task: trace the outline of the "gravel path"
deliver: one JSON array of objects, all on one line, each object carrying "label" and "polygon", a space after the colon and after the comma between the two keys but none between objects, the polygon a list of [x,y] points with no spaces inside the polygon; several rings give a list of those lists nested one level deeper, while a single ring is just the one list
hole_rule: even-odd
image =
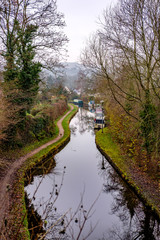
[{"label": "gravel path", "polygon": [[[59,135],[54,139],[41,146],[22,157],[16,160],[10,167],[4,178],[0,180],[0,231],[2,228],[4,223],[4,219],[7,218],[8,218],[9,202],[12,201],[11,197],[12,183],[14,182],[15,174],[17,171],[27,159],[31,157],[43,149],[52,144],[56,142],[63,137],[64,133],[64,130],[62,126],[62,122],[65,117],[73,110],[73,106],[71,105],[70,104],[71,109],[57,122],[57,125],[59,129]],[[10,191],[8,191],[8,187],[10,186]]]}]

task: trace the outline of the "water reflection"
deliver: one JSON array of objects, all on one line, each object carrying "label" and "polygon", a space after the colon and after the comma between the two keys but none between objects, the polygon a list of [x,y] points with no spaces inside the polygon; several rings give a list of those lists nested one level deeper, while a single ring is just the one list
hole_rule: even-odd
[{"label": "water reflection", "polygon": [[43,222],[41,217],[38,213],[34,208],[34,206],[31,202],[26,193],[25,198],[25,199],[27,210],[28,223],[28,227],[30,234],[30,238],[36,240],[38,240],[39,236],[44,235],[46,233],[43,226]]},{"label": "water reflection", "polygon": [[81,109],[70,123],[71,131],[71,140],[65,148],[53,158],[45,162],[34,171],[28,173],[28,179],[31,183],[26,186],[27,195],[28,193],[32,205],[41,217],[43,222],[43,226],[46,232],[45,239],[88,239],[93,240],[97,239],[112,240],[121,240],[149,239],[158,240],[160,236],[159,229],[159,223],[143,205],[132,191],[126,185],[109,164],[105,158],[101,154],[96,147],[95,142],[93,123],[94,114]]},{"label": "water reflection", "polygon": [[144,240],[156,240],[160,239],[160,226],[159,221],[155,219],[155,218],[149,209],[148,209],[142,204],[134,193],[119,176],[113,169],[109,164],[106,171],[104,171],[105,165],[104,161],[108,161],[102,158],[102,162],[101,173],[106,180],[104,187],[103,191],[107,194],[112,194],[114,200],[111,207],[111,214],[116,214],[119,218],[122,224],[122,228],[115,225],[112,226],[112,230],[111,228],[102,239],[107,240],[113,239],[114,240],[137,240],[135,239]]},{"label": "water reflection", "polygon": [[86,131],[91,132],[91,133],[94,137],[94,115],[95,117],[94,113],[91,113],[87,111],[82,108],[79,108],[79,111],[76,116],[76,120],[73,125],[72,123],[70,126],[71,131],[75,136],[76,132],[76,131],[78,127],[78,131],[80,134],[84,134]]},{"label": "water reflection", "polygon": [[[43,177],[51,172],[55,169],[56,163],[54,158],[52,157],[48,159],[47,159],[36,165],[37,166],[32,169],[29,169],[27,173],[26,172],[25,181],[25,186],[30,185],[28,184],[32,184],[34,177],[38,176],[43,178]],[[53,172],[56,174],[58,174],[55,171]]]},{"label": "water reflection", "polygon": [[105,168],[105,158],[102,154],[102,163],[101,170],[104,170]]}]

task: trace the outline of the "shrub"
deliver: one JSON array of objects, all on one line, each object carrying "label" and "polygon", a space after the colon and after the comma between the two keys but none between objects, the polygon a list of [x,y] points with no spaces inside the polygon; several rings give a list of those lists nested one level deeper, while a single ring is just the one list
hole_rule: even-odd
[{"label": "shrub", "polygon": [[54,121],[60,116],[67,110],[67,104],[65,100],[60,99],[59,101],[53,104],[51,103],[40,104],[35,106],[31,109],[30,114],[27,114],[24,122],[23,123],[23,129],[22,127],[17,130],[16,138],[16,144],[18,147],[22,147],[27,144],[35,141],[39,141],[43,139],[53,137],[56,132]]}]

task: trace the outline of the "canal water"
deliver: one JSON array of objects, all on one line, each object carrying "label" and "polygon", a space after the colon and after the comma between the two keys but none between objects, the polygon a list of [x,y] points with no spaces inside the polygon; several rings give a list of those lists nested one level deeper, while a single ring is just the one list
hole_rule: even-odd
[{"label": "canal water", "polygon": [[[80,108],[79,111],[74,118],[70,121],[71,137],[70,142],[58,154],[36,169],[32,174],[28,174],[29,182],[25,189],[30,206],[43,221],[43,226],[45,230],[45,239],[85,239],[94,240],[98,239],[109,240],[129,240],[144,239],[149,240],[160,239],[160,224],[148,209],[146,209],[137,197],[128,187],[117,174],[97,148],[95,142],[95,136],[93,122],[94,114]],[[35,233],[32,233],[32,239],[35,239]]]}]

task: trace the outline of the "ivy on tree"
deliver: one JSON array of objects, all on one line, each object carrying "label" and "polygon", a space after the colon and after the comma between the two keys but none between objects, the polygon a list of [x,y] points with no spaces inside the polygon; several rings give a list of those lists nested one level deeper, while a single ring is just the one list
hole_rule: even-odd
[{"label": "ivy on tree", "polygon": [[150,99],[150,96],[149,91],[146,91],[146,96],[145,98],[146,100],[143,106],[143,108],[140,112],[141,123],[140,126],[141,132],[144,139],[144,146],[147,151],[148,160],[150,160],[151,153],[153,150],[155,141],[156,141],[155,135],[156,131],[156,127],[157,115],[155,106],[152,103]]},{"label": "ivy on tree", "polygon": [[33,43],[34,36],[38,28],[37,26],[31,25],[27,25],[25,30],[21,29],[18,23],[17,26],[17,32],[18,36],[17,49],[16,64],[18,67],[18,78],[17,85],[18,89],[22,92],[22,97],[18,100],[18,104],[21,104],[25,106],[22,110],[22,114],[25,115],[27,111],[29,111],[31,107],[38,92],[40,79],[39,74],[41,70],[41,65],[39,62],[35,62],[34,59],[35,55],[35,51]]},{"label": "ivy on tree", "polygon": [[38,27],[34,25],[30,24],[26,25],[24,29],[21,27],[18,21],[15,24],[15,28],[14,37],[9,41],[7,53],[5,54],[6,64],[4,75],[4,87],[7,100],[13,105],[16,110],[13,117],[15,121],[9,127],[6,132],[7,134],[7,141],[13,145],[18,128],[23,129],[24,127],[25,117],[27,112],[29,112],[31,107],[38,92],[40,79],[39,74],[41,70],[41,63],[34,61],[35,55],[35,48],[33,44],[33,40],[37,31]]}]

